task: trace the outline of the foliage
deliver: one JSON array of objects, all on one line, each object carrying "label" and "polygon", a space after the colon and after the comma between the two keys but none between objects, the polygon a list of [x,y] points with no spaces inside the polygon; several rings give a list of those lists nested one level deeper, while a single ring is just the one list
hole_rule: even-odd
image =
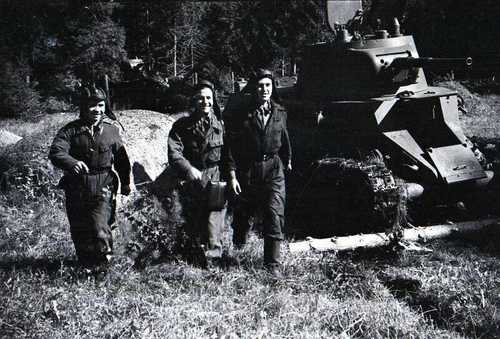
[{"label": "foliage", "polygon": [[[68,95],[74,82],[83,78],[102,78],[103,74],[108,74],[114,83],[121,80],[127,58],[142,58],[145,66],[138,72],[139,76],[167,78],[180,77],[191,82],[195,71],[204,63],[212,63],[219,73],[211,76],[223,82],[226,91],[231,88],[231,72],[235,72],[237,77],[250,76],[254,67],[267,67],[290,74],[293,65],[300,64],[301,52],[305,45],[321,41],[332,41],[333,35],[327,25],[324,0],[214,1],[182,1],[72,2],[65,0],[53,0],[42,2],[8,0],[0,2],[0,55],[3,64],[9,63],[16,69],[19,59],[28,67],[34,81],[31,87],[16,86],[20,99],[8,104],[16,108],[3,111],[2,116],[19,115],[24,103],[32,103],[36,106],[36,96],[52,97],[61,102],[71,102]],[[381,18],[382,28],[390,28],[393,17],[399,17],[403,31],[414,36],[421,56],[475,56],[474,75],[490,75],[498,72],[498,41],[500,2],[492,0],[474,1],[392,0],[364,0],[366,31],[375,30],[377,19]],[[468,13],[472,24],[464,23],[463,13]],[[8,82],[8,74],[0,74],[1,81]],[[476,56],[486,56],[484,61]],[[59,105],[50,104],[54,110]]]},{"label": "foliage", "polygon": [[212,44],[207,56],[219,66],[230,66],[237,72],[241,74],[249,74],[251,70],[257,66],[263,67],[269,67],[275,59],[284,57],[291,58],[296,58],[304,44],[327,39],[327,30],[320,1],[307,0],[309,1],[258,1],[252,2],[240,1],[232,2],[228,4],[214,3],[208,10],[204,21],[208,28],[208,39]]},{"label": "foliage", "polygon": [[204,56],[207,45],[204,28],[201,24],[201,18],[204,14],[207,4],[203,2],[189,2],[173,1],[162,3],[148,1],[146,2],[127,2],[117,13],[118,20],[126,27],[127,37],[127,49],[130,56],[141,56],[145,61],[145,71],[150,74],[158,72],[169,75],[189,75],[193,69],[193,64],[199,61]]},{"label": "foliage", "polygon": [[43,108],[41,101],[41,97],[35,89],[32,83],[28,83],[31,74],[29,66],[23,61],[17,63],[7,62],[0,64],[0,117],[17,117],[25,119],[35,119],[42,114]]},{"label": "foliage", "polygon": [[80,79],[88,79],[95,80],[102,79],[105,73],[114,81],[120,80],[121,74],[120,65],[127,55],[124,49],[125,43],[125,33],[124,29],[116,24],[110,17],[103,15],[99,17],[95,16],[80,18],[68,24],[68,28],[69,34],[63,42],[65,52],[69,58],[68,68]]},{"label": "foliage", "polygon": [[132,193],[138,196],[131,198],[132,203],[124,205],[119,209],[118,213],[123,213],[125,220],[117,222],[123,224],[119,227],[128,229],[127,251],[131,256],[136,256],[135,264],[139,267],[144,267],[149,264],[153,260],[177,256],[183,253],[186,242],[186,235],[183,230],[183,225],[184,221],[181,215],[179,201],[175,192],[161,198],[153,195],[147,189]]}]

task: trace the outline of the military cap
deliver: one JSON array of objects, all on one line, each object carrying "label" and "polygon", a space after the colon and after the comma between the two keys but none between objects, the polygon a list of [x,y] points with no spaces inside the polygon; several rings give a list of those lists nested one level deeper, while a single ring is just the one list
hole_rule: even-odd
[{"label": "military cap", "polygon": [[97,102],[102,101],[108,99],[104,90],[95,86],[95,84],[90,84],[92,85],[84,85],[80,90],[80,100],[82,103]]},{"label": "military cap", "polygon": [[221,111],[218,102],[215,90],[215,87],[213,83],[208,80],[203,79],[198,81],[198,82],[194,87],[195,92],[204,88],[210,88],[213,94],[213,108],[215,115],[219,118],[221,118]]},{"label": "military cap", "polygon": [[212,90],[213,92],[215,89],[215,87],[213,83],[207,80],[203,80],[205,79],[198,81],[198,82],[194,87],[195,90],[199,90],[203,88],[208,88]]},{"label": "military cap", "polygon": [[[242,93],[250,93],[254,96],[256,94],[255,89],[256,91],[258,81],[264,78],[268,78],[272,80],[273,88],[277,88],[277,85],[273,75],[273,72],[267,69],[261,68],[257,68],[253,73],[253,75],[248,83],[243,90]],[[271,97],[275,102],[280,103],[281,100],[277,91],[273,90]]]},{"label": "military cap", "polygon": [[258,68],[255,72],[255,80],[259,80],[263,78],[268,78],[273,79],[273,75],[272,71],[262,68]]},{"label": "military cap", "polygon": [[[118,121],[117,120],[116,116],[113,112],[111,108],[110,101],[106,93],[102,88],[96,87],[95,83],[87,83],[80,88],[79,95],[79,100],[80,110],[85,109],[85,106],[93,105],[101,101],[105,101],[106,107],[105,113],[110,119]],[[118,122],[120,125],[122,123]]]}]

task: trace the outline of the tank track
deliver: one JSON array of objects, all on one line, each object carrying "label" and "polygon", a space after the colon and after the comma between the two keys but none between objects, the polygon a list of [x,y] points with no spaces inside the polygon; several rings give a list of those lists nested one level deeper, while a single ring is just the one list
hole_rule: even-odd
[{"label": "tank track", "polygon": [[406,219],[406,201],[402,182],[394,178],[393,174],[386,166],[378,152],[362,160],[358,160],[350,158],[328,157],[319,160],[314,164],[309,181],[304,189],[301,199],[301,209],[309,211],[310,221],[313,225],[315,235],[340,235],[389,231],[397,238]]}]

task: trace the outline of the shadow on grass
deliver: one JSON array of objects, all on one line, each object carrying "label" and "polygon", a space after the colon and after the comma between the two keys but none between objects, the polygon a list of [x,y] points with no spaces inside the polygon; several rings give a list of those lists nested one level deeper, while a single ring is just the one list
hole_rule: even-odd
[{"label": "shadow on grass", "polygon": [[50,274],[55,273],[65,267],[79,267],[78,262],[74,259],[58,258],[60,259],[46,258],[42,258],[38,259],[32,258],[27,258],[15,259],[13,258],[11,259],[0,260],[0,269],[6,271],[20,270],[35,271],[42,271]]},{"label": "shadow on grass", "polygon": [[471,247],[471,246],[475,247],[484,254],[500,257],[500,243],[497,241],[500,237],[500,225],[492,225],[482,229],[478,231],[460,234],[456,234],[449,239],[453,241],[458,244],[463,243],[464,246]]},{"label": "shadow on grass", "polygon": [[426,291],[421,289],[422,283],[417,279],[413,279],[399,276],[391,277],[379,277],[381,281],[388,289],[394,297],[405,302],[411,308],[420,313],[427,319],[431,321],[435,326],[448,331],[452,330],[467,336],[478,338],[497,338],[500,327],[500,318],[493,316],[496,311],[496,307],[491,305],[483,305],[483,307],[474,307],[477,301],[471,300],[469,296],[465,294],[455,293],[445,293],[442,291]]}]

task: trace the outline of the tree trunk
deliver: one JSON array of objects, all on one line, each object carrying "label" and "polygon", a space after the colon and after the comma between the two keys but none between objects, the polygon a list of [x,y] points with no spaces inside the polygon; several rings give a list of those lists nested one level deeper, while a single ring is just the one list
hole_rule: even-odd
[{"label": "tree trunk", "polygon": [[173,61],[173,65],[174,77],[178,76],[177,75],[177,36],[178,35],[174,34],[174,46]]},{"label": "tree trunk", "polygon": [[[290,243],[289,247],[291,253],[296,253],[310,250],[319,251],[338,251],[353,250],[359,248],[372,248],[391,244],[391,239],[386,233],[376,233],[374,234],[364,234],[349,236],[338,237],[319,239],[310,238],[305,241]],[[425,239],[433,239],[446,237],[456,233],[465,233],[479,230],[487,226],[491,226],[500,223],[500,218],[495,219],[488,219],[465,222],[461,222],[449,225],[448,224],[419,227],[404,230],[403,240],[414,241]]]}]

